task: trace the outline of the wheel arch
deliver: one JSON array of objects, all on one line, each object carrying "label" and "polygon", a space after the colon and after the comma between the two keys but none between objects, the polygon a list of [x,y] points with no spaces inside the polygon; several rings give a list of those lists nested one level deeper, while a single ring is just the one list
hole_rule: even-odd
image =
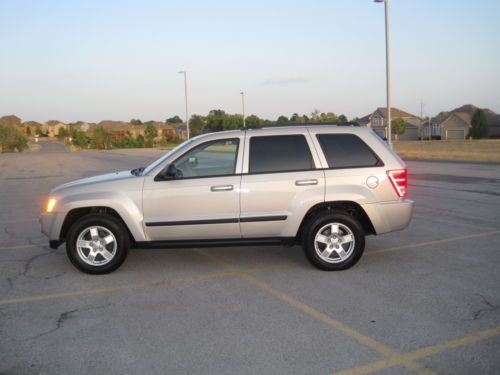
[{"label": "wheel arch", "polygon": [[87,207],[82,207],[71,209],[66,215],[62,225],[59,237],[59,242],[61,243],[65,241],[69,230],[74,223],[82,217],[91,214],[98,214],[111,216],[115,218],[122,223],[126,230],[131,242],[135,244],[136,240],[127,224],[116,210],[110,207],[100,206],[89,206]]},{"label": "wheel arch", "polygon": [[310,220],[312,218],[323,212],[328,213],[344,213],[356,219],[361,225],[366,235],[377,234],[371,220],[363,208],[358,203],[351,201],[331,201],[329,202],[325,202],[319,203],[311,207],[302,220],[296,235],[296,238],[299,243],[302,239],[302,235]]}]

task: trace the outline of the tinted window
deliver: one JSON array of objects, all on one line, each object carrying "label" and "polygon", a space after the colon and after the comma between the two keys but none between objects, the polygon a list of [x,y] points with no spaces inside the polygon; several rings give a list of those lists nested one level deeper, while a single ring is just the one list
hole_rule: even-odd
[{"label": "tinted window", "polygon": [[189,151],[176,160],[174,164],[183,177],[202,177],[228,175],[234,174],[235,170],[239,139],[223,139],[216,141],[202,144]]},{"label": "tinted window", "polygon": [[317,137],[330,168],[368,167],[381,165],[380,161],[371,149],[357,136],[350,134],[325,134],[316,136]]},{"label": "tinted window", "polygon": [[272,136],[252,137],[250,140],[250,150],[249,173],[276,172],[313,169],[313,162],[309,147],[305,138],[303,135],[288,135],[286,136]]}]

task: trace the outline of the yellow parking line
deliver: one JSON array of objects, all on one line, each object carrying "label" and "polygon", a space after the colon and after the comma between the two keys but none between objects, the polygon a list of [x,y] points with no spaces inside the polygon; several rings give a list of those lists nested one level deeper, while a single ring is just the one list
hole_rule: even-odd
[{"label": "yellow parking line", "polygon": [[0,250],[10,250],[21,249],[28,248],[39,247],[36,245],[30,244],[26,244],[24,245],[20,245],[6,246],[0,247]]},{"label": "yellow parking line", "polygon": [[126,290],[140,289],[149,287],[153,287],[165,285],[171,285],[183,282],[193,282],[234,275],[232,272],[218,272],[200,276],[175,279],[166,279],[127,285],[113,287],[74,291],[50,294],[34,296],[23,297],[10,299],[0,300],[0,306],[3,305],[15,304],[25,302],[29,302],[42,301],[63,298],[67,297],[86,296],[116,292]]},{"label": "yellow parking line", "polygon": [[[363,334],[340,322],[283,292],[276,289],[267,283],[256,278],[221,258],[200,250],[198,251],[214,262],[220,265],[252,284],[269,293],[278,299],[284,302],[317,320],[327,324],[342,332],[353,339],[381,354],[390,358],[396,357],[400,358],[400,354],[383,344],[370,337]],[[410,360],[404,361],[404,363],[407,367],[421,374],[433,374],[433,372],[425,368],[419,364]]]},{"label": "yellow parking line", "polygon": [[399,365],[405,365],[409,360],[414,361],[439,353],[443,351],[474,344],[487,339],[500,335],[500,327],[496,327],[491,329],[473,333],[473,334],[450,340],[444,343],[425,347],[402,355],[398,357],[390,358],[383,360],[374,362],[361,366],[334,373],[337,375],[361,375],[383,370]]},{"label": "yellow parking line", "polygon": [[413,244],[405,245],[389,248],[365,252],[365,255],[372,255],[390,252],[408,249],[420,247],[445,243],[457,241],[474,238],[492,235],[496,234],[500,234],[500,230],[494,230],[492,231],[484,232],[480,233],[453,237],[445,239],[429,241],[421,242]]},{"label": "yellow parking line", "polygon": [[[182,283],[198,282],[230,276],[237,276],[233,271],[225,271],[223,272],[218,272],[197,276],[172,279],[165,279],[133,284],[104,288],[92,289],[49,294],[23,297],[0,300],[0,306],[20,303],[42,301],[71,297],[84,296],[89,296],[117,292],[127,290],[141,289],[150,287],[154,287]],[[288,268],[294,264],[286,264],[272,265],[264,267],[255,268],[243,271],[247,273],[268,271],[268,270]]]}]

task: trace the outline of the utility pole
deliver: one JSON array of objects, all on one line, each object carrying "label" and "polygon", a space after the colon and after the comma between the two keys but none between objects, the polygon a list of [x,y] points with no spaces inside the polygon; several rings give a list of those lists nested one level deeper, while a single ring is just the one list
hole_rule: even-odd
[{"label": "utility pole", "polygon": [[240,92],[241,97],[242,101],[242,108],[243,124],[243,128],[246,128],[245,115],[245,96],[244,92]]},{"label": "utility pole", "polygon": [[185,75],[184,76],[185,102],[185,117],[187,132],[187,139],[191,138],[190,137],[189,121],[188,102],[187,80],[187,72],[185,71],[180,71],[177,73]]},{"label": "utility pole", "polygon": [[390,48],[389,25],[389,0],[374,0],[375,2],[380,3],[384,3],[385,7],[385,31],[386,53],[386,92],[387,110],[388,128],[387,126],[388,134],[388,145],[392,148],[391,114],[390,93]]}]

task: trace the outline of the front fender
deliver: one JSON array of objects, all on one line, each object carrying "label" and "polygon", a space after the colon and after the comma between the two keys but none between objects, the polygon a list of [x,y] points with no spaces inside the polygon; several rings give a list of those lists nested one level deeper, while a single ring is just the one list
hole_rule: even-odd
[{"label": "front fender", "polygon": [[[81,193],[62,197],[58,203],[57,214],[64,214],[64,216],[73,209],[92,207],[106,207],[115,210],[120,216],[130,231],[136,241],[146,241],[142,223],[143,221],[141,195],[139,190],[137,193],[109,192],[101,192]],[[58,229],[60,233],[61,228]]]}]

